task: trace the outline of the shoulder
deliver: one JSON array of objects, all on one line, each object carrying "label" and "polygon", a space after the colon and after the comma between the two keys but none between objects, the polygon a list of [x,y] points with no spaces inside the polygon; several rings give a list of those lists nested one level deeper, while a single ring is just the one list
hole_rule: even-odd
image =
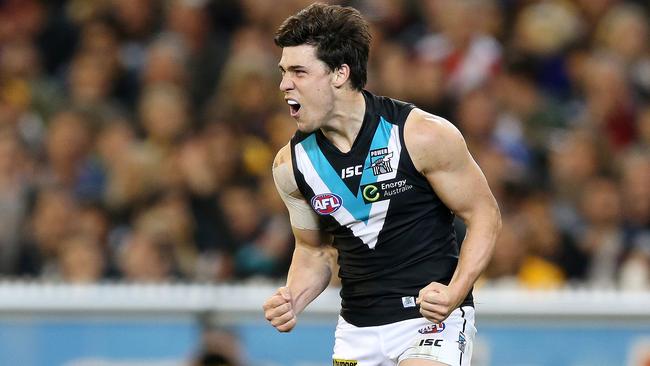
[{"label": "shoulder", "polygon": [[290,144],[287,144],[278,151],[274,160],[272,169],[274,181],[279,192],[296,197],[300,196],[294,175],[292,165],[291,150]]},{"label": "shoulder", "polygon": [[464,159],[467,154],[467,148],[463,137],[459,130],[449,121],[441,117],[428,113],[416,108],[409,115],[406,121],[404,131],[404,138],[407,149],[416,168],[421,172],[429,170],[445,169],[451,164],[455,163],[457,159]]},{"label": "shoulder", "polygon": [[286,144],[279,150],[274,159],[273,164],[273,170],[283,164],[287,164],[291,165],[291,151],[290,144]]},{"label": "shoulder", "polygon": [[371,108],[377,111],[381,115],[388,119],[391,123],[400,125],[404,123],[408,116],[415,107],[412,103],[408,103],[403,101],[385,96],[377,96],[367,92],[371,98],[372,102]]},{"label": "shoulder", "polygon": [[433,143],[440,144],[447,142],[458,142],[463,140],[461,133],[451,122],[442,117],[431,114],[415,107],[409,115],[406,121],[405,132],[412,139],[414,143],[421,143],[425,145],[429,145]]}]

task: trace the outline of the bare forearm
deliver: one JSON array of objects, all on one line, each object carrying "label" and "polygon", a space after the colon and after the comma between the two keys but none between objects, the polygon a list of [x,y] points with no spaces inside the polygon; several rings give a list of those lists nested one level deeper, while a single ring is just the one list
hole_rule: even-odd
[{"label": "bare forearm", "polygon": [[484,210],[480,216],[468,218],[466,221],[468,225],[467,234],[461,249],[458,266],[449,285],[457,295],[458,301],[462,301],[490,261],[495,245],[496,241],[501,229],[501,219],[497,203]]},{"label": "bare forearm", "polygon": [[315,299],[329,284],[332,274],[333,260],[331,247],[312,248],[297,245],[294,251],[291,265],[288,273],[287,284],[293,295],[293,307],[297,314],[303,311],[305,307]]}]

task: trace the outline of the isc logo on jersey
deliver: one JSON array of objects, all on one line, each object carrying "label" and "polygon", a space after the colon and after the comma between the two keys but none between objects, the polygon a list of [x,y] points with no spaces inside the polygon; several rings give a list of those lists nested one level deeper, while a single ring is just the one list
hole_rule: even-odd
[{"label": "isc logo on jersey", "polygon": [[311,201],[311,205],[318,214],[323,215],[329,215],[333,213],[339,209],[342,205],[342,201],[341,197],[335,194],[331,193],[325,193],[314,196]]}]

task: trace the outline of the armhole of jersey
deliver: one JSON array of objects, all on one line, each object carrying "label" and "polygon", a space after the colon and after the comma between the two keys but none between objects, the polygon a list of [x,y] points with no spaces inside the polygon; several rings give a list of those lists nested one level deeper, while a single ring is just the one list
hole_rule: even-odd
[{"label": "armhole of jersey", "polygon": [[297,166],[296,156],[295,151],[296,142],[297,138],[295,137],[290,140],[290,147],[291,159],[292,171],[295,180],[299,191],[303,197],[308,201],[309,195],[305,190],[306,182],[303,175],[299,170]]},{"label": "armhole of jersey", "polygon": [[406,124],[409,116],[415,111],[416,107],[413,106],[407,113],[402,112],[401,115],[404,115],[399,132],[399,138],[404,150],[406,151],[406,162],[409,169],[411,169],[422,177],[426,178],[415,166],[412,160],[410,152],[408,148],[405,140],[405,136]]}]

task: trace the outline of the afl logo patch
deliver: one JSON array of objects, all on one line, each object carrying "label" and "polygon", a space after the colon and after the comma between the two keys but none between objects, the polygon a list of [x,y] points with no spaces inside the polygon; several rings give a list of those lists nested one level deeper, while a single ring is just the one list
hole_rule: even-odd
[{"label": "afl logo patch", "polygon": [[419,333],[422,334],[441,333],[445,328],[445,324],[446,323],[442,322],[439,324],[432,324],[418,330]]},{"label": "afl logo patch", "polygon": [[339,209],[342,205],[342,201],[341,197],[333,193],[325,193],[314,196],[311,200],[311,204],[313,208],[318,214],[323,215],[329,215],[333,213]]}]

